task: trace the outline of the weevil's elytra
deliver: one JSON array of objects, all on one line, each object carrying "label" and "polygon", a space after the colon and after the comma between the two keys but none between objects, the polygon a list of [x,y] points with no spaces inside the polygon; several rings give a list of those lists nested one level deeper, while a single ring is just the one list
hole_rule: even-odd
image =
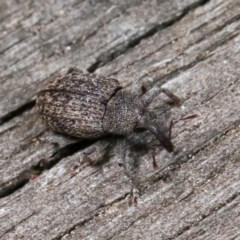
[{"label": "weevil's elytra", "polygon": [[70,136],[81,138],[97,138],[108,134],[127,135],[138,129],[144,129],[148,130],[155,135],[165,149],[171,153],[173,150],[173,145],[170,139],[164,134],[160,125],[153,122],[147,109],[148,106],[159,93],[163,92],[174,101],[178,103],[180,100],[168,90],[164,90],[156,86],[151,89],[140,94],[136,94],[126,89],[122,89],[119,83],[116,79],[109,78],[89,73],[85,73],[75,68],[69,70],[67,74],[52,80],[48,82],[44,89],[40,91],[37,97],[36,104],[38,110],[44,122],[53,130],[57,132],[66,134]]},{"label": "weevil's elytra", "polygon": [[57,132],[66,134],[74,137],[85,138],[96,138],[105,134],[102,124],[107,102],[120,88],[119,82],[114,79],[107,79],[103,77],[92,74],[85,74],[81,71],[77,69],[71,69],[65,76],[54,79],[52,81],[48,82],[44,89],[38,94],[37,101],[37,108],[44,122],[52,129]]}]

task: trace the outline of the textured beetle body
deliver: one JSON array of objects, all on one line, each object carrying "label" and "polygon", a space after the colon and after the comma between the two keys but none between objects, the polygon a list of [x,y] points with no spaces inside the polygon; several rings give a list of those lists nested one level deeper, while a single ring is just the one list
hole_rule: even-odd
[{"label": "textured beetle body", "polygon": [[103,120],[106,109],[106,106],[108,102],[120,88],[119,82],[114,79],[101,77],[94,74],[85,74],[81,71],[76,69],[71,69],[65,76],[53,79],[49,81],[43,90],[38,95],[36,104],[39,112],[45,124],[46,124],[54,131],[75,137],[84,138],[96,138],[105,134],[103,126]]},{"label": "textured beetle body", "polygon": [[[157,95],[162,92],[176,102],[180,101],[176,96],[166,89],[162,89],[156,86],[148,91],[139,93],[139,89],[130,90],[122,89],[119,83],[116,79],[108,78],[89,73],[85,73],[75,68],[69,70],[67,74],[61,77],[50,80],[42,91],[38,95],[36,102],[37,108],[44,122],[53,130],[57,132],[80,138],[97,138],[108,134],[127,135],[140,128],[148,130],[156,137],[167,151],[172,152],[173,146],[170,139],[162,131],[161,125],[153,122],[147,110],[148,106]],[[133,88],[138,88],[140,84],[135,84]],[[137,94],[134,92],[136,90]]]},{"label": "textured beetle body", "polygon": [[[170,139],[170,135],[165,135],[160,122],[155,122],[147,108],[148,106],[159,93],[163,92],[176,103],[180,104],[180,99],[173,94],[168,90],[155,86],[148,91],[142,86],[140,81],[135,81],[132,86],[132,89],[122,89],[119,83],[116,79],[108,78],[89,73],[86,73],[74,68],[69,70],[67,74],[49,81],[43,90],[39,92],[36,101],[36,106],[39,113],[45,124],[49,126],[54,131],[74,137],[85,139],[102,137],[109,134],[126,136],[139,129],[148,130],[155,136],[163,147],[169,152],[173,152],[173,145]],[[126,138],[117,138],[117,153],[120,157],[119,163],[125,168],[126,175],[130,177],[134,186],[138,188],[138,180],[136,177],[136,172],[137,162],[135,158],[127,157],[126,150],[126,142],[132,143]],[[154,155],[153,157],[153,165],[156,165]]]}]

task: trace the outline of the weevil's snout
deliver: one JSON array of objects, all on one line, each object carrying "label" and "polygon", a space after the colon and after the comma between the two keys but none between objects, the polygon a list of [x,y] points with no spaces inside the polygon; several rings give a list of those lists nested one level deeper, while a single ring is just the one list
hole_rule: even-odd
[{"label": "weevil's snout", "polygon": [[161,144],[167,151],[171,153],[172,151],[173,153],[174,147],[171,141],[169,141],[171,140],[166,137],[166,139],[162,141],[159,140]]},{"label": "weevil's snout", "polygon": [[173,152],[174,148],[174,147],[171,141],[164,133],[160,126],[154,123],[149,124],[146,128],[159,140],[159,141],[164,148],[169,152]]}]

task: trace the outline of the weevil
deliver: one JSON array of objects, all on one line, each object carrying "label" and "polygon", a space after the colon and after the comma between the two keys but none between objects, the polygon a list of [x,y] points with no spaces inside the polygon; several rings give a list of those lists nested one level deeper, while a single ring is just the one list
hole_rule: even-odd
[{"label": "weevil", "polygon": [[[180,104],[180,99],[167,89],[156,86],[147,91],[143,89],[140,81],[135,81],[130,89],[122,88],[118,80],[90,73],[86,73],[76,68],[72,68],[64,75],[50,80],[39,93],[36,100],[36,106],[44,123],[56,132],[65,134],[74,137],[85,139],[93,139],[109,135],[115,135],[126,136],[140,129],[148,130],[157,138],[160,143],[168,152],[172,152],[174,148],[172,143],[170,137],[165,134],[160,123],[154,122],[148,110],[149,105],[158,94],[164,93],[177,104]],[[127,169],[129,164],[125,164],[125,167],[130,176],[132,170]]]}]

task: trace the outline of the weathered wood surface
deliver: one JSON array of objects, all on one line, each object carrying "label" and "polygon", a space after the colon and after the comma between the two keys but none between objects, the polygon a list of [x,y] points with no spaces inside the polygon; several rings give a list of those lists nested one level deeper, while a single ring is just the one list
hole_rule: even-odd
[{"label": "weathered wood surface", "polygon": [[[0,100],[0,239],[225,239],[240,239],[240,133],[239,129],[240,119],[240,2],[236,0],[132,1],[62,1],[0,1],[0,81],[1,85]],[[85,142],[75,143],[71,139],[68,143],[59,135],[55,145],[56,137],[52,132],[45,129],[34,110],[34,99],[39,87],[51,76],[67,70],[70,66],[74,66],[117,78],[125,87],[135,79],[141,79],[149,88],[155,84],[162,84],[182,98],[183,102],[181,108],[170,108],[164,96],[159,96],[151,106],[161,120],[167,119],[166,126],[172,118],[179,119],[183,116],[199,115],[192,119],[178,121],[173,127],[172,140],[178,152],[175,156],[161,149],[156,155],[158,169],[153,170],[151,152],[138,156],[141,163],[139,174],[143,180],[144,191],[136,206],[129,206],[128,201],[131,185],[128,179],[113,158],[99,166],[89,166],[82,161],[86,152],[92,152],[91,157],[95,160],[100,159],[106,142],[102,141],[93,143]]]}]

